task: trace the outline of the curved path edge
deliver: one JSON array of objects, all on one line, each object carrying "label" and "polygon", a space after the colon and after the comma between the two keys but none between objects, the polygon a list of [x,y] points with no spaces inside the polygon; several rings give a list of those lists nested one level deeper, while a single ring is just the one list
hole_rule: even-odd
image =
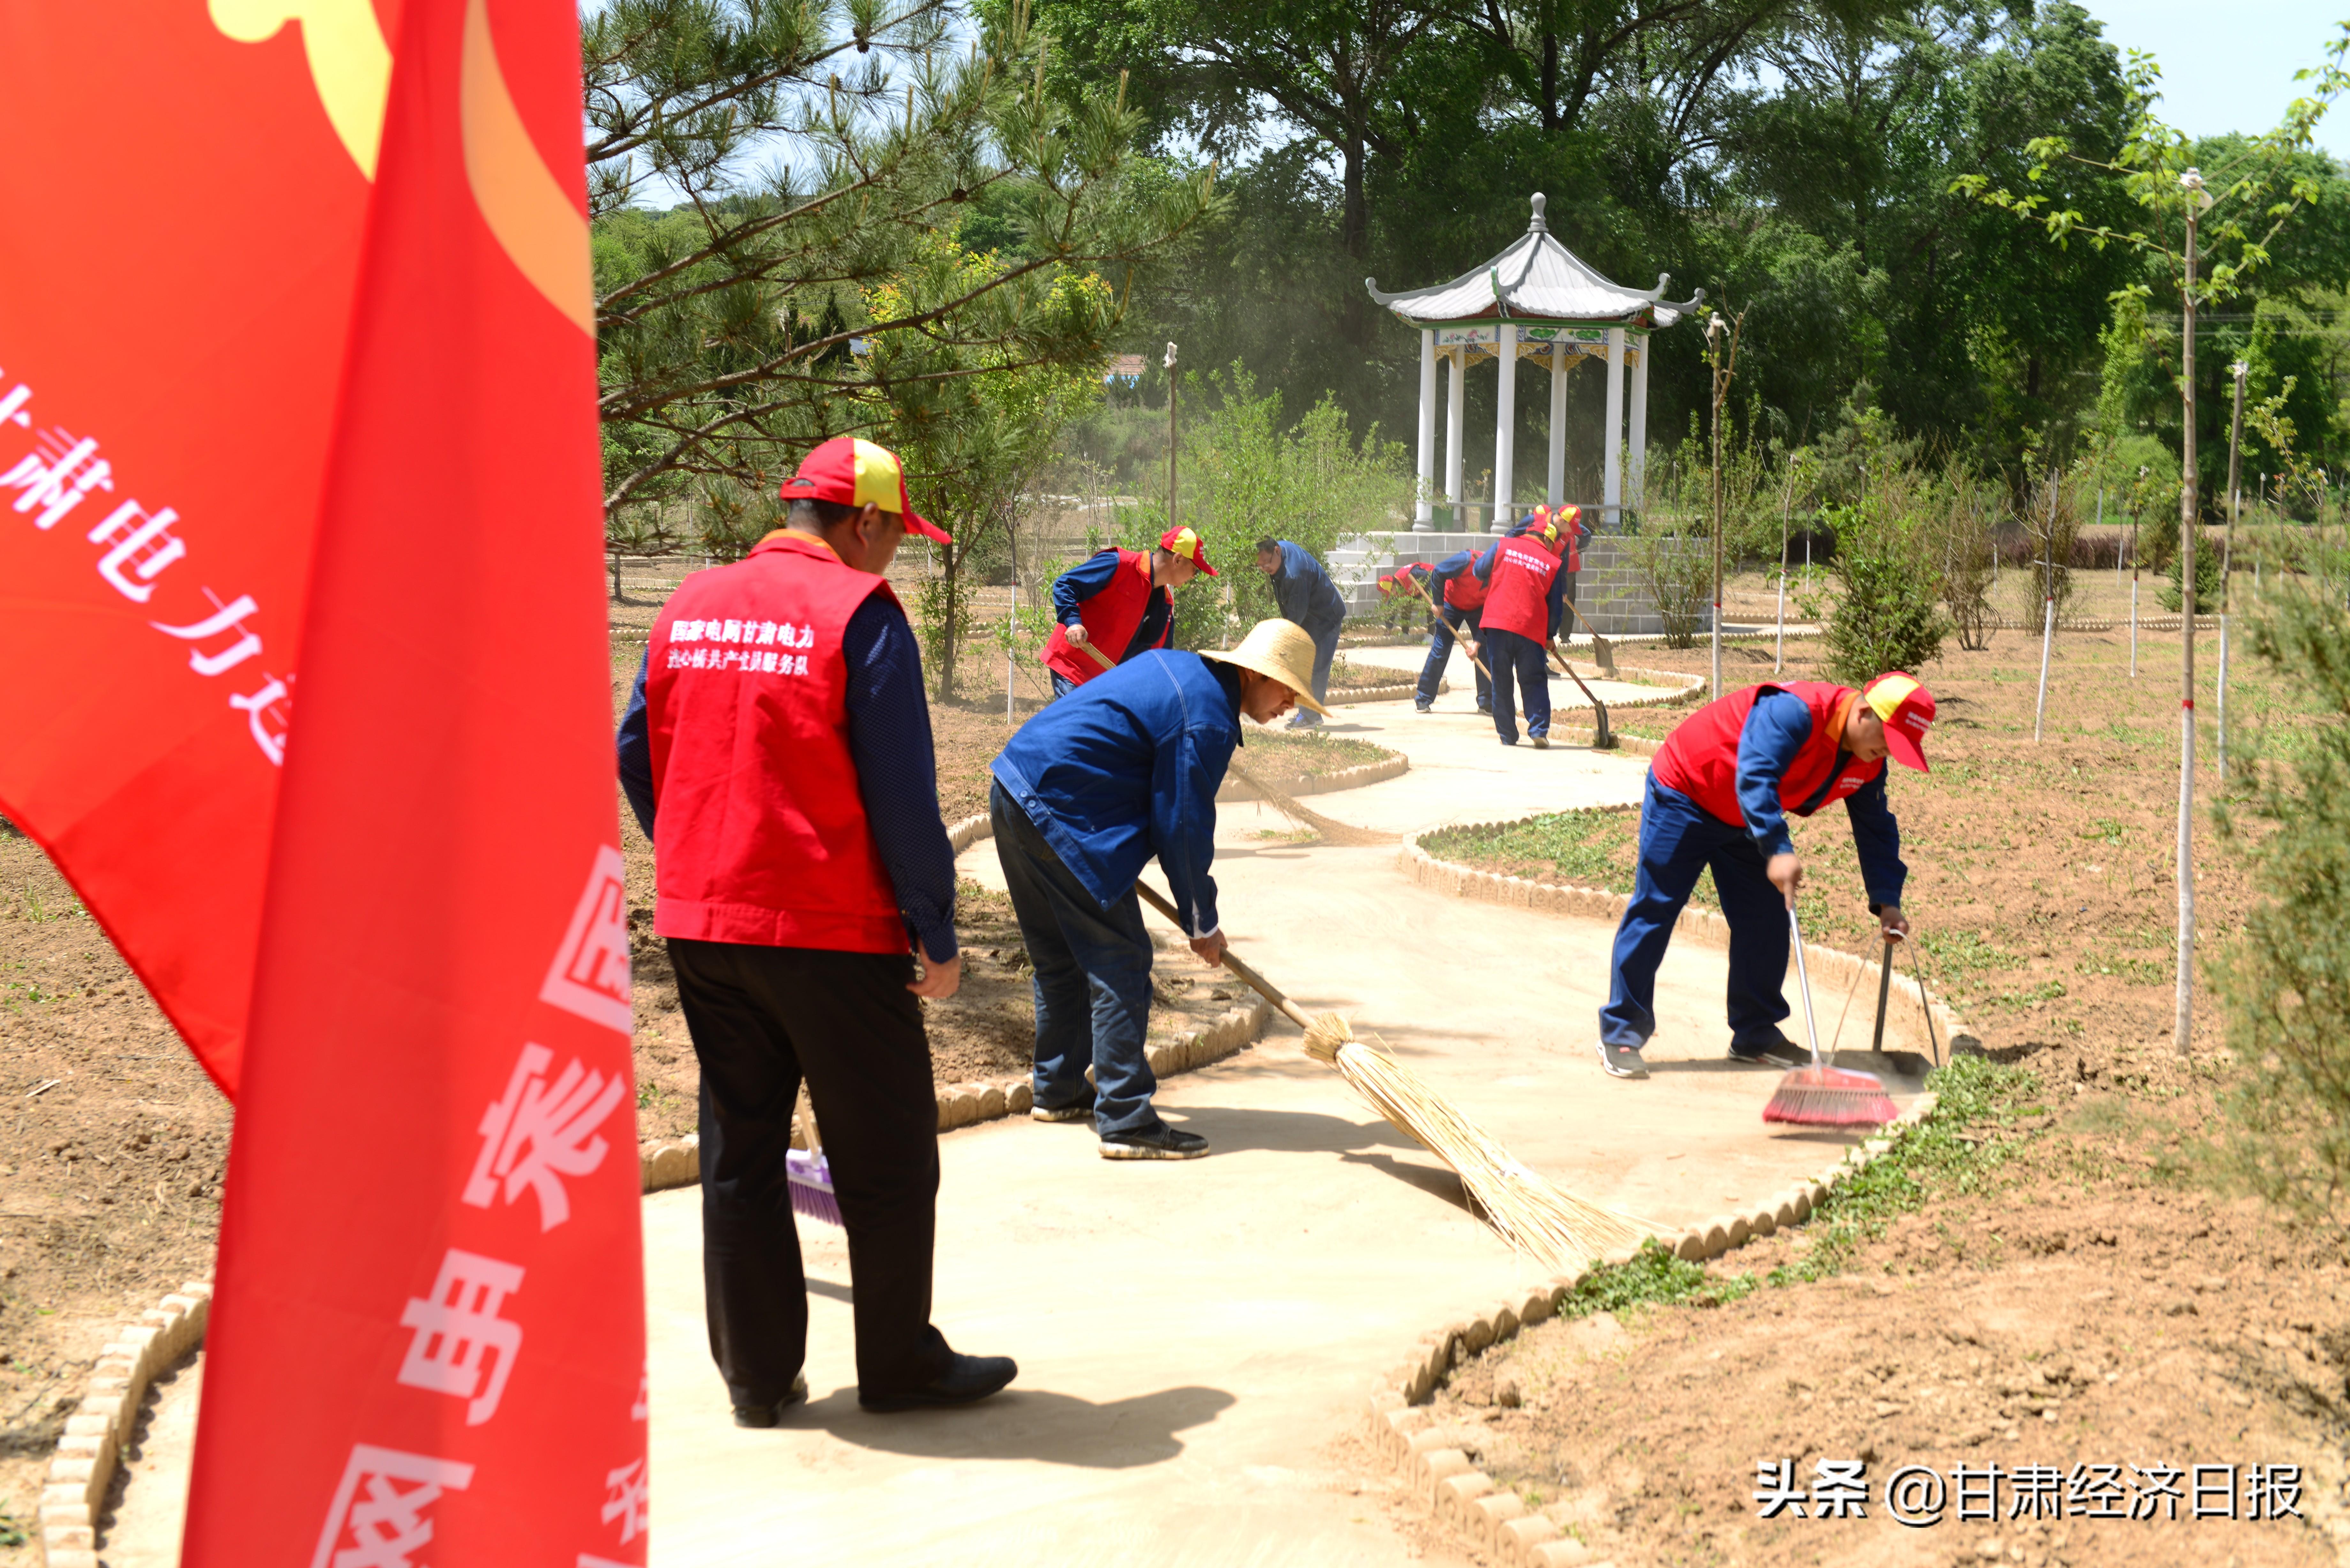
[{"label": "curved path edge", "polygon": [[[1451,1373],[1484,1350],[1556,1314],[1562,1302],[1587,1275],[1555,1275],[1524,1293],[1420,1337],[1408,1355],[1372,1382],[1365,1411],[1372,1446],[1428,1509],[1440,1528],[1512,1568],[1600,1568],[1582,1542],[1561,1539],[1559,1525],[1476,1469],[1450,1429],[1431,1426],[1426,1405]],[[1701,1262],[1805,1220],[1832,1189],[1891,1148],[1895,1132],[1923,1121],[1937,1101],[1931,1093],[1919,1096],[1897,1121],[1812,1181],[1801,1182],[1745,1214],[1715,1220],[1684,1233],[1673,1250],[1684,1260]],[[1627,1249],[1602,1261],[1612,1263],[1630,1255]]]},{"label": "curved path edge", "polygon": [[190,1281],[125,1326],[101,1349],[76,1411],[69,1416],[44,1480],[38,1508],[38,1526],[47,1568],[99,1568],[95,1534],[98,1515],[120,1464],[122,1449],[151,1382],[192,1352],[203,1339],[213,1286],[210,1281]]}]

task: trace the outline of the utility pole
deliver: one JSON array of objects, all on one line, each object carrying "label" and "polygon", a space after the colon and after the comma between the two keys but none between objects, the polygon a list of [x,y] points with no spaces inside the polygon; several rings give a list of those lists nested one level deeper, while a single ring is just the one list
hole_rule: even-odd
[{"label": "utility pole", "polygon": [[1167,525],[1170,528],[1176,526],[1177,479],[1177,380],[1175,373],[1177,359],[1177,345],[1171,341],[1167,344],[1163,364],[1168,375],[1168,495]]},{"label": "utility pole", "polygon": [[2199,170],[2189,167],[2178,179],[2187,195],[2182,294],[2182,358],[2183,440],[2180,519],[2182,652],[2180,784],[2177,835],[2178,906],[2177,944],[2175,1049],[2181,1057],[2189,1054],[2192,1033],[2194,903],[2193,832],[2195,726],[2194,701],[2196,535],[2199,525],[2195,348],[2198,226],[2201,214],[2212,202]]}]

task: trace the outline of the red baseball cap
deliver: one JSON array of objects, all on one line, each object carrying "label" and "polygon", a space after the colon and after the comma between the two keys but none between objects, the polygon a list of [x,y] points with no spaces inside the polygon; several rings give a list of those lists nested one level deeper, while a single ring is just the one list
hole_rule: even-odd
[{"label": "red baseball cap", "polygon": [[1875,678],[1862,690],[1862,698],[1883,722],[1888,751],[1897,761],[1919,773],[1930,772],[1922,749],[1922,742],[1936,717],[1936,702],[1930,692],[1911,675],[1894,670]]},{"label": "red baseball cap", "polygon": [[941,543],[951,543],[951,535],[913,513],[908,497],[901,462],[893,452],[860,438],[836,437],[815,447],[803,460],[795,477],[783,484],[778,494],[785,503],[807,498],[858,507],[869,503],[901,517],[906,529]]},{"label": "red baseball cap", "polygon": [[1159,540],[1159,547],[1192,561],[1201,574],[1212,577],[1219,575],[1205,557],[1203,540],[1188,525],[1167,530]]}]

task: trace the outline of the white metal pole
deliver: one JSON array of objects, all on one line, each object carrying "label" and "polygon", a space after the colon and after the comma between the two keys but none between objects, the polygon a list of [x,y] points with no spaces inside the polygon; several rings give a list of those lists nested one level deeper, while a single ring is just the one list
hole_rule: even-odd
[{"label": "white metal pole", "polygon": [[1416,472],[1418,482],[1413,526],[1416,532],[1431,529],[1435,477],[1436,334],[1433,327],[1422,329]]},{"label": "white metal pole", "polygon": [[[2051,649],[2053,637],[2055,600],[2052,588],[2045,600],[2043,654],[2040,670],[2038,699],[2035,712],[2035,744],[2042,740]],[[2053,585],[2053,570],[2049,578]]]},{"label": "white metal pole", "polygon": [[1011,649],[1006,647],[1006,701],[1005,715],[1007,725],[1011,724],[1014,718],[1014,687],[1015,674],[1014,657]]}]

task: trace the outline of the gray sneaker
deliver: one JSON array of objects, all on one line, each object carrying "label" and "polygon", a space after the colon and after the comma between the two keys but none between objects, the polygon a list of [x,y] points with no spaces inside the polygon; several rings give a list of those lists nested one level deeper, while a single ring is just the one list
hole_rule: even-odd
[{"label": "gray sneaker", "polygon": [[1603,1040],[1597,1044],[1598,1056],[1608,1075],[1628,1079],[1644,1079],[1649,1075],[1638,1047],[1610,1044]]},{"label": "gray sneaker", "polygon": [[1808,1061],[1808,1054],[1792,1044],[1783,1041],[1748,1046],[1732,1043],[1728,1051],[1729,1058],[1735,1062],[1785,1070],[1803,1065]]},{"label": "gray sneaker", "polygon": [[1123,1133],[1101,1135],[1098,1153],[1107,1160],[1186,1160],[1202,1157],[1210,1153],[1210,1142],[1203,1137],[1162,1124]]},{"label": "gray sneaker", "polygon": [[1031,1116],[1034,1121],[1047,1123],[1065,1123],[1089,1119],[1094,1114],[1096,1101],[1093,1096],[1089,1095],[1082,1100],[1060,1106],[1032,1106]]}]

